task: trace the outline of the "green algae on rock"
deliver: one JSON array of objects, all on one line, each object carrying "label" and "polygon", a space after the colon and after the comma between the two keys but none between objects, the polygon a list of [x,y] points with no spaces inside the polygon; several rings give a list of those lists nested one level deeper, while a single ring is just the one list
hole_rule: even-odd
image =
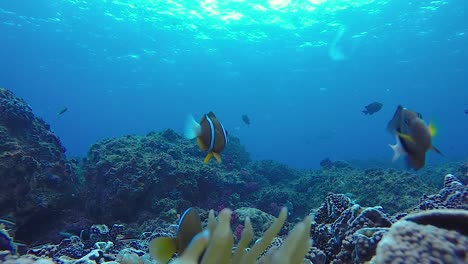
[{"label": "green algae on rock", "polygon": [[[234,186],[242,183],[240,179],[240,174],[226,169],[224,164],[230,162],[229,155],[234,155],[238,157],[248,157],[242,147],[234,146],[231,150],[227,147],[224,163],[206,165],[201,162],[203,154],[199,152],[195,143],[180,136],[172,130],[166,130],[160,133],[150,133],[145,136],[127,136],[111,139],[107,139],[95,144],[90,148],[85,164],[85,171],[86,185],[90,194],[87,198],[86,205],[89,212],[93,218],[105,222],[120,220],[126,222],[136,221],[143,211],[160,214],[151,209],[161,208],[168,212],[169,207],[160,202],[164,199],[179,212],[192,205],[205,205],[210,201],[219,200],[222,191],[221,187]],[[240,166],[235,161],[233,166]]]}]

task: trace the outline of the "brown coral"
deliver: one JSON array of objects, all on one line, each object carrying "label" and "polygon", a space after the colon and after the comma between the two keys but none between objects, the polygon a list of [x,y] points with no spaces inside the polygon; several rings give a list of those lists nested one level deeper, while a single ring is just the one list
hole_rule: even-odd
[{"label": "brown coral", "polygon": [[409,216],[401,220],[394,224],[378,245],[376,255],[373,259],[375,264],[384,263],[468,263],[468,237],[464,234],[468,220],[468,212],[463,210],[432,210]]}]

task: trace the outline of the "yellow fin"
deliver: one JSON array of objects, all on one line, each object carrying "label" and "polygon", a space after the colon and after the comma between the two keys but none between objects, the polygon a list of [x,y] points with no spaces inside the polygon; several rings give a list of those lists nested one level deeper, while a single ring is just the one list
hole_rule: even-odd
[{"label": "yellow fin", "polygon": [[429,131],[429,132],[432,138],[436,133],[436,129],[433,123],[431,121],[428,127]]},{"label": "yellow fin", "polygon": [[208,162],[213,156],[213,152],[209,152],[205,158],[204,161],[204,163],[208,163]]},{"label": "yellow fin", "polygon": [[159,237],[150,241],[148,245],[150,255],[158,262],[163,263],[167,263],[176,251],[176,242],[174,238],[168,237]]},{"label": "yellow fin", "polygon": [[399,137],[400,137],[413,143],[414,143],[414,142],[413,138],[409,135],[401,133],[398,133]]},{"label": "yellow fin", "polygon": [[197,137],[197,144],[201,150],[207,150],[206,146],[205,146],[199,137]]},{"label": "yellow fin", "polygon": [[219,153],[213,153],[213,154],[219,164],[220,163],[222,162],[221,157]]}]

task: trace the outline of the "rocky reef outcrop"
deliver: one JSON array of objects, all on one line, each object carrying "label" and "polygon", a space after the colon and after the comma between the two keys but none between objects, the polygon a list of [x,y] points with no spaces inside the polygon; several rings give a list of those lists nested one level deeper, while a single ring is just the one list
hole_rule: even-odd
[{"label": "rocky reef outcrop", "polygon": [[150,133],[145,136],[127,136],[119,138],[105,140],[95,144],[91,147],[85,162],[86,196],[86,207],[92,218],[102,222],[122,221],[127,223],[138,220],[163,216],[170,219],[175,214],[170,211],[182,212],[188,207],[195,205],[208,208],[227,207],[239,201],[239,192],[243,191],[244,183],[240,168],[246,165],[249,156],[239,144],[230,144],[223,153],[223,164],[212,163],[208,165],[202,163],[204,153],[200,152],[196,144],[185,139],[170,129],[159,133]]},{"label": "rocky reef outcrop", "polygon": [[67,161],[64,154],[65,150],[58,137],[51,132],[49,126],[39,118],[35,117],[30,106],[22,99],[15,96],[11,91],[0,88],[0,215],[7,218],[16,219],[16,238],[26,240],[33,234],[39,232],[38,225],[44,230],[54,224],[51,220],[60,215],[60,210],[67,207],[75,198],[77,186],[75,182],[73,167],[71,163]]},{"label": "rocky reef outcrop", "polygon": [[91,147],[85,160],[84,170],[86,186],[86,210],[92,219],[102,222],[120,221],[126,223],[136,222],[140,223],[146,219],[160,217],[170,221],[190,206],[198,206],[202,208],[214,208],[219,211],[223,208],[255,207],[274,216],[284,206],[288,207],[291,217],[299,217],[305,214],[308,210],[319,206],[322,198],[329,192],[343,193],[363,205],[379,204],[390,213],[406,210],[418,202],[418,197],[435,191],[436,187],[425,182],[424,177],[392,169],[357,169],[344,162],[332,162],[330,166],[319,170],[297,170],[271,160],[259,161],[251,161],[237,138],[232,137],[230,143],[222,154],[223,164],[212,163],[202,164],[204,153],[199,150],[196,144],[180,136],[171,129],[157,133],[152,132],[144,136],[131,135],[100,141]]},{"label": "rocky reef outcrop", "polygon": [[[447,263],[466,263],[468,259],[468,231],[466,227],[467,211],[462,209],[434,209],[412,212],[398,221],[398,215],[389,215],[379,206],[363,207],[353,202],[346,195],[329,193],[321,207],[313,211],[313,221],[310,230],[310,236],[312,243],[304,257],[304,263],[324,264],[331,263],[428,263],[440,261]],[[143,232],[129,239],[126,225],[93,225],[83,234],[63,239],[60,243],[44,245],[30,250],[20,258],[51,260],[62,263],[155,263],[148,254],[148,241],[159,236],[175,236],[178,226],[159,221],[152,224],[149,232]],[[240,223],[248,216],[255,220],[251,221],[256,234],[253,239],[258,238],[276,218],[253,208],[239,208],[230,218],[233,235],[237,233],[236,223]],[[438,192],[453,195],[468,188],[452,175],[448,175],[444,178],[447,185]],[[12,245],[13,238],[6,237],[10,244],[0,246],[7,251],[0,252],[0,260],[14,260]],[[272,250],[281,248],[287,240],[286,235],[280,233],[266,249],[264,254]],[[444,207],[459,208],[461,204],[457,200],[452,203],[446,203]],[[208,212],[201,209],[200,214],[207,227]],[[452,188],[453,184],[460,184],[458,189]]]}]

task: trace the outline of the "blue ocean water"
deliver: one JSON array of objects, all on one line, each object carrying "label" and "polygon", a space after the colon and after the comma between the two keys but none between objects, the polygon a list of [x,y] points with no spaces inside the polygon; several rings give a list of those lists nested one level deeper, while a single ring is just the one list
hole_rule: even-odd
[{"label": "blue ocean water", "polygon": [[[46,121],[60,138],[67,149],[67,156],[85,156],[90,145],[101,139],[129,134],[144,134],[170,128],[182,133],[186,115],[193,114],[197,119],[212,109],[231,134],[239,137],[254,159],[274,159],[298,168],[315,168],[325,156],[333,159],[383,160],[391,165],[392,150],[387,146],[395,140],[385,129],[398,104],[420,112],[427,122],[434,121],[438,131],[433,143],[446,155],[442,158],[433,152],[428,155],[429,164],[468,157],[468,116],[464,112],[468,107],[468,2],[463,0],[421,1],[360,0],[339,1],[323,0],[228,0],[224,1],[144,0],[45,0],[23,1],[0,0],[0,86],[7,88],[30,103],[35,113]],[[362,115],[363,106],[375,101],[383,103],[383,109],[371,116]],[[244,113],[250,117],[252,124],[248,126],[240,119]],[[56,112],[66,106],[69,110],[60,116]]]}]

